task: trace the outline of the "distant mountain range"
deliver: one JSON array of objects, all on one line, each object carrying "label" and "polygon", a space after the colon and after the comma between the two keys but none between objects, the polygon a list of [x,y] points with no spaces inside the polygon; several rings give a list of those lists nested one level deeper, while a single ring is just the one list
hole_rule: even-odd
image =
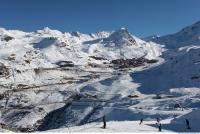
[{"label": "distant mountain range", "polygon": [[184,28],[180,31],[174,34],[170,34],[165,36],[158,36],[156,35],[147,37],[143,39],[147,41],[152,41],[158,43],[158,44],[162,44],[166,45],[166,47],[171,49],[176,48],[178,48],[190,45],[200,45],[200,20],[192,25],[188,26]]},{"label": "distant mountain range", "polygon": [[[117,30],[108,32],[104,31],[96,33],[87,34],[83,34],[79,32],[61,32],[57,30],[53,30],[47,27],[43,29],[32,32],[25,32],[18,30],[7,30],[0,27],[0,123],[5,128],[14,131],[28,132],[39,131],[82,125],[86,123],[100,119],[105,115],[108,121],[113,121],[138,120],[143,118],[154,119],[160,117],[164,119],[173,120],[175,113],[177,117],[187,114],[194,109],[199,109],[200,84],[200,21],[174,34],[163,36],[156,35],[141,39],[133,35],[125,28],[121,28]],[[173,107],[176,104],[186,111],[177,110]],[[184,128],[180,125],[179,129]]]}]

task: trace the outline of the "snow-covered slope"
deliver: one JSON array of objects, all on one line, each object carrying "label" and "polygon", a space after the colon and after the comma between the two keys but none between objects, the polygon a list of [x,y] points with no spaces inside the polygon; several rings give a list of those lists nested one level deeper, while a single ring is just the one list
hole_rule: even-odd
[{"label": "snow-covered slope", "polygon": [[[15,30],[6,30],[1,27],[0,38],[0,62],[4,65],[9,67],[14,68],[14,73],[16,69],[17,70],[31,69],[42,68],[50,68],[57,67],[56,63],[62,61],[72,62],[75,65],[87,65],[92,63],[99,64],[108,63],[115,59],[125,58],[126,59],[138,58],[144,56],[148,59],[157,59],[161,55],[162,49],[158,44],[152,43],[147,43],[133,36],[125,29],[120,29],[113,32],[102,32],[91,34],[82,34],[78,32],[67,33],[63,33],[59,31],[46,28],[39,30],[35,32],[26,33],[21,31]],[[95,59],[95,57],[103,59],[99,60]],[[34,74],[28,74],[32,76]]]},{"label": "snow-covered slope", "polygon": [[[68,107],[82,96],[81,89],[86,86],[97,81],[104,80],[113,76],[119,68],[111,63],[113,60],[124,59],[122,60],[130,59],[132,64],[141,63],[137,66],[147,66],[153,63],[146,63],[146,59],[159,61],[159,56],[162,54],[163,48],[159,45],[155,43],[147,43],[132,35],[124,28],[111,32],[101,32],[89,34],[83,34],[79,32],[71,32],[65,33],[47,28],[28,33],[17,30],[8,30],[1,28],[0,31],[0,83],[0,102],[1,122],[9,128],[13,128],[22,131],[34,131],[38,129],[44,129],[44,123],[51,114],[55,112],[63,109],[69,112]],[[74,118],[70,118],[63,121],[62,123],[67,122],[74,126],[83,120],[78,120],[74,122]],[[93,108],[85,109],[80,113],[81,119],[85,119],[87,115]],[[73,117],[74,115],[67,117]]]},{"label": "snow-covered slope", "polygon": [[[124,131],[124,129],[136,132],[139,131],[158,131],[156,124],[156,118],[160,118],[164,131],[168,131],[183,132],[188,130],[183,129],[184,124],[183,120],[184,116],[196,122],[196,119],[190,118],[193,114],[198,115],[194,110],[199,109],[200,105],[199,97],[200,95],[200,88],[199,84],[200,80],[199,66],[200,50],[199,44],[191,45],[193,39],[182,32],[176,36],[177,40],[169,44],[164,43],[169,49],[167,50],[160,45],[152,42],[147,42],[140,39],[131,34],[125,27],[111,32],[101,32],[89,34],[83,34],[79,32],[71,32],[65,33],[47,28],[28,33],[16,30],[6,30],[2,28],[0,31],[0,90],[0,120],[6,127],[25,132],[32,131],[42,131],[52,129],[57,129],[55,131],[111,131]],[[108,126],[106,130],[102,130],[100,122],[105,114]],[[186,31],[192,29],[196,32],[191,31],[191,35],[198,36],[196,28],[188,27]],[[144,124],[138,125],[140,118],[144,118]],[[124,64],[125,68],[113,63]],[[193,25],[198,28],[199,23]],[[181,43],[183,38],[188,39]],[[163,37],[156,37],[153,39],[158,39]],[[200,131],[195,128],[194,132]],[[132,125],[137,126],[130,129]],[[131,64],[135,66],[128,66]],[[83,125],[79,127],[76,125]]]},{"label": "snow-covered slope", "polygon": [[[77,101],[73,102],[70,107],[69,107],[62,111],[61,120],[55,120],[59,117],[54,114],[54,119],[51,119],[52,115],[46,121],[50,124],[42,126],[44,130],[59,128],[51,131],[74,132],[78,131],[95,132],[114,132],[127,131],[131,132],[158,131],[158,126],[156,125],[156,118],[160,118],[161,120],[163,131],[186,132],[199,132],[199,128],[197,124],[200,118],[195,118],[199,113],[200,103],[199,99],[200,95],[200,86],[199,61],[200,57],[199,36],[199,29],[200,23],[198,22],[193,25],[186,28],[176,34],[162,37],[157,36],[153,36],[154,40],[165,45],[169,49],[162,53],[162,59],[156,64],[139,68],[129,71],[121,71],[117,70],[117,75],[113,74],[110,78],[87,85],[81,90],[84,97]],[[102,40],[96,40],[93,42],[86,42],[89,44],[96,44],[95,48],[100,43],[104,45],[103,49],[106,51],[111,48],[116,55],[112,54],[113,57],[106,53],[105,57],[109,59],[115,59],[115,57],[140,57],[144,54],[147,47],[146,42],[140,40],[135,37],[130,35],[125,28],[116,31],[106,38]],[[107,124],[107,129],[101,129],[101,122],[103,114],[106,116]],[[192,129],[186,129],[185,118],[189,120]],[[127,48],[133,50],[133,51],[138,50],[138,52],[131,53],[124,53]],[[142,117],[144,121],[143,125],[138,125],[139,121]],[[65,117],[70,117],[73,116],[73,119],[62,120]],[[101,50],[96,52],[99,55],[103,55]],[[122,54],[117,51],[120,47]],[[93,98],[86,97],[88,94]],[[146,51],[152,56],[153,54]],[[153,42],[149,42],[150,45]]]},{"label": "snow-covered slope", "polygon": [[87,52],[91,55],[93,55],[103,57],[110,60],[118,59],[122,58],[126,59],[137,58],[145,56],[148,59],[154,59],[159,56],[161,55],[162,49],[159,45],[151,42],[149,43],[147,43],[136,37],[130,34],[125,28],[122,28],[114,32],[109,36],[106,38],[94,40],[95,41],[84,42],[84,44],[88,44],[88,48]]},{"label": "snow-covered slope", "polygon": [[187,46],[189,47],[179,48],[179,49],[176,53],[170,54],[170,57],[166,57],[169,59],[165,59],[165,63],[161,65],[151,69],[149,69],[145,71],[134,73],[132,75],[134,79],[135,82],[141,83],[141,87],[139,88],[142,93],[150,94],[152,93],[156,94],[156,93],[160,94],[169,92],[171,88],[180,88],[181,91],[183,87],[184,88],[188,88],[195,87],[200,88],[199,81],[200,83],[200,71],[199,73],[200,67],[199,65],[200,61],[200,47],[198,46]]},{"label": "snow-covered slope", "polygon": [[[149,44],[131,35],[127,30],[123,28],[113,32],[101,32],[93,34],[82,34],[78,32],[67,33],[63,33],[56,30],[52,30],[48,28],[44,28],[43,30],[39,30],[35,32],[27,33],[16,30],[6,30],[2,28],[1,29],[0,37],[1,39],[0,45],[1,49],[1,60],[5,59],[12,55],[15,55],[15,60],[12,61],[18,63],[23,63],[23,60],[27,59],[31,60],[37,57],[38,61],[34,60],[30,62],[30,66],[34,67],[35,66],[49,66],[58,61],[67,59],[72,61],[76,64],[85,64],[90,56],[96,55],[97,56],[103,56],[109,60],[113,59],[126,58],[130,59],[134,57],[138,56],[150,55],[146,58],[151,58],[155,59],[160,55],[161,51],[160,46],[154,43]],[[132,51],[129,50],[132,49]]]},{"label": "snow-covered slope", "polygon": [[158,37],[160,36],[154,36],[150,39],[151,38],[146,38],[145,37],[146,41],[151,41],[161,44],[166,45],[166,47],[171,49],[176,48],[183,47],[189,45],[200,45],[200,21],[196,22],[195,24],[188,26],[184,28],[180,31],[174,34],[172,34],[164,36]]},{"label": "snow-covered slope", "polygon": [[[156,120],[144,120],[142,124],[141,125],[139,120],[137,121],[111,121],[107,122],[107,127],[106,129],[102,129],[103,123],[101,122],[96,122],[80,126],[71,127],[67,128],[57,129],[47,131],[50,132],[140,132],[138,133],[142,132],[142,133],[146,132],[146,133],[150,132],[152,133],[159,132],[158,130],[158,126],[155,124],[157,123]],[[199,118],[200,111],[198,110],[194,110],[182,116],[180,116],[174,119],[173,118],[171,119],[162,120],[161,122],[162,126],[162,132],[168,133],[177,132],[198,132],[200,131],[199,124],[200,119]],[[187,119],[190,121],[190,125],[191,129],[187,129],[185,119]]]}]

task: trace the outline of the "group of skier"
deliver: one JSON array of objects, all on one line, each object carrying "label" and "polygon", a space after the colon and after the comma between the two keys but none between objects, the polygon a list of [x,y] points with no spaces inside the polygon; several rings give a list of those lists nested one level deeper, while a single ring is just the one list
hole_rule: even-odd
[{"label": "group of skier", "polygon": [[[158,131],[161,132],[162,130],[162,125],[160,121],[160,118],[156,118],[157,121],[156,124],[158,127]],[[186,125],[186,129],[191,129],[189,120],[187,119],[185,119]],[[143,122],[143,118],[141,118],[140,121],[139,125],[141,125]]]},{"label": "group of skier", "polygon": [[[156,120],[157,121],[156,124],[158,128],[158,131],[161,132],[162,130],[162,125],[160,121],[160,118],[157,117]],[[103,127],[101,128],[106,129],[106,116],[104,115],[102,119],[103,119]],[[189,120],[187,119],[185,119],[186,125],[186,129],[191,129]],[[143,118],[141,118],[139,124],[140,126],[143,122]]]}]

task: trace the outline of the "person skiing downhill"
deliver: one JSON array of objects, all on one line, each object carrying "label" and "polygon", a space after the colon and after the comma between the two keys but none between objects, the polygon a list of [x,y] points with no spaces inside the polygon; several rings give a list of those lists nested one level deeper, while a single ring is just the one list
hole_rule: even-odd
[{"label": "person skiing downhill", "polygon": [[186,129],[191,129],[189,120],[187,119],[185,119],[186,123]]},{"label": "person skiing downhill", "polygon": [[162,130],[162,126],[160,122],[158,125],[158,131],[161,132]]},{"label": "person skiing downhill", "polygon": [[141,125],[143,122],[143,118],[141,118],[140,121],[139,125]]},{"label": "person skiing downhill", "polygon": [[104,114],[103,119],[103,129],[106,129],[106,118]]},{"label": "person skiing downhill", "polygon": [[160,122],[160,118],[158,116],[156,119],[156,122],[157,120],[156,124],[158,127],[158,131],[161,132],[162,130],[162,126]]},{"label": "person skiing downhill", "polygon": [[160,124],[160,118],[158,117],[156,119],[158,124],[159,122]]}]

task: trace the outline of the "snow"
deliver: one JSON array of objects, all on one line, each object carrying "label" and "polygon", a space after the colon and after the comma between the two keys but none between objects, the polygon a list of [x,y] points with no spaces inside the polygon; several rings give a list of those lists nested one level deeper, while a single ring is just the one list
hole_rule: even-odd
[{"label": "snow", "polygon": [[[109,92],[109,86],[105,85],[100,85],[93,80],[83,82],[80,84],[75,82],[83,80],[82,76],[86,76],[86,78],[94,73],[96,74],[100,73],[100,78],[96,81],[102,81],[112,76],[113,68],[108,68],[103,66],[103,62],[109,63],[112,59],[127,58],[135,58],[145,56],[150,59],[156,59],[161,55],[162,49],[160,46],[154,43],[147,43],[130,34],[125,28],[110,32],[101,32],[89,34],[84,34],[77,32],[65,33],[45,27],[46,28],[28,33],[17,30],[12,30],[0,29],[0,63],[9,67],[9,71],[10,75],[7,77],[0,77],[1,85],[12,87],[11,89],[1,90],[2,94],[8,90],[12,93],[7,100],[5,99],[1,100],[2,106],[7,108],[1,110],[2,116],[2,121],[10,126],[28,128],[26,127],[34,128],[38,121],[44,118],[53,111],[55,111],[63,107],[65,103],[71,103],[67,98],[74,97],[78,92],[82,92],[83,85],[88,86],[91,81],[95,85],[96,83],[95,93],[98,85],[102,88],[101,92],[106,92],[112,94],[121,93],[122,97],[125,97],[125,102],[126,100],[127,93],[132,92],[129,86],[135,85],[130,82],[133,79],[128,75],[121,78],[112,84],[114,85],[119,83],[122,85],[118,87],[114,86]],[[95,109],[91,106],[78,109],[73,105],[77,103],[73,100],[71,109],[65,109],[66,113],[64,111],[63,114],[70,114],[69,119],[63,122],[72,126],[81,122]],[[55,69],[58,67],[55,63],[59,61],[71,61],[75,64],[74,68],[64,70],[60,69]],[[12,92],[12,88],[16,89],[19,84],[32,87],[36,86],[40,86],[36,88],[30,88],[15,92]],[[102,66],[102,67],[96,68],[88,67],[88,63],[94,63]],[[106,58],[106,60],[101,61],[90,58],[90,56],[94,56]],[[114,96],[107,95],[100,97],[106,99],[112,99]],[[4,36],[9,36],[13,38],[8,41],[4,40]],[[64,85],[50,85],[55,83],[67,83]],[[22,107],[22,110],[18,110],[12,107]],[[121,92],[121,88],[127,89]],[[6,113],[5,109],[10,109]],[[77,118],[77,122],[73,120]],[[38,70],[36,73],[35,69]],[[70,117],[71,115],[74,119]]]},{"label": "snow", "polygon": [[143,39],[147,41],[152,41],[158,43],[158,44],[162,44],[166,46],[166,48],[173,49],[178,49],[178,48],[190,45],[197,45],[197,47],[200,43],[199,36],[200,38],[200,21],[197,22],[191,25],[184,28],[178,32],[173,34],[162,36],[154,38],[150,38],[148,37]]},{"label": "snow", "polygon": [[[156,119],[151,121],[147,120],[143,120],[143,122],[140,126],[139,122],[141,121],[109,121],[105,124],[107,125],[106,129],[104,129],[102,128],[103,124],[102,122],[97,122],[86,124],[85,125],[72,127],[59,129],[55,129],[47,131],[48,132],[155,132],[159,132],[158,130],[158,126],[155,124],[157,123]],[[200,128],[199,127],[199,118],[195,118],[199,116],[199,110],[195,110],[183,116],[177,117],[179,118],[171,119],[161,120],[162,128],[162,132],[172,133],[173,132],[199,132]],[[190,125],[192,129],[186,129],[186,126],[185,119],[187,119],[190,121]]]},{"label": "snow", "polygon": [[[155,126],[156,121],[145,121],[144,124],[140,125],[139,126],[139,121],[109,121],[111,122],[107,122],[107,128],[105,129],[102,128],[103,124],[101,123],[92,123],[81,126],[76,127],[72,127],[63,129],[58,129],[47,131],[48,132],[105,132],[135,132],[158,132],[158,130]],[[169,132],[171,131],[164,130],[164,132]],[[154,126],[151,126],[152,125]]]},{"label": "snow", "polygon": [[[165,58],[165,62],[159,66],[156,67],[151,69],[146,70],[141,72],[133,73],[132,75],[134,78],[134,82],[139,83],[141,83],[141,87],[138,89],[143,93],[149,93],[147,94],[154,93],[161,93],[159,94],[165,93],[169,93],[169,89],[174,88],[191,88],[195,87],[199,88],[198,70],[200,69],[198,65],[199,59],[199,55],[200,51],[199,47],[196,47],[192,46],[192,48],[188,48],[187,50],[184,49],[172,54],[171,54]],[[163,83],[161,84],[156,84],[158,83]]]},{"label": "snow", "polygon": [[[104,129],[102,128],[103,124],[100,120],[100,122],[96,122],[90,123],[80,126],[71,127],[58,129],[53,129],[46,132],[155,132],[159,132],[156,119],[152,120],[144,119],[141,125],[140,122],[140,120],[136,121],[107,121],[106,124],[106,129]],[[198,121],[199,122],[200,121],[199,116],[198,117],[200,111],[199,110],[195,110],[193,111],[185,114],[185,115],[174,118],[162,120],[160,122],[162,126],[162,132],[187,132],[199,132],[200,130]],[[187,129],[186,126],[185,119],[187,119],[189,120],[191,129]]]},{"label": "snow", "polygon": [[[86,65],[90,62],[101,64],[105,61],[97,61],[88,57],[92,56],[102,57],[110,61],[114,59],[125,58],[129,59],[134,58],[145,56],[149,59],[157,59],[161,54],[163,50],[158,44],[152,43],[147,43],[130,34],[126,29],[120,29],[113,32],[102,32],[91,34],[84,34],[76,32],[78,34],[75,35],[71,33],[64,33],[57,30],[53,30],[47,27],[43,29],[33,32],[28,33],[17,30],[11,30],[1,29],[1,33],[0,52],[0,62],[6,65],[11,67],[25,69],[36,68],[40,67],[42,68],[55,67],[55,63],[59,61],[63,61],[68,60],[73,61],[75,65]],[[3,39],[3,35],[7,35],[14,38],[8,42]],[[6,60],[12,56],[14,58],[12,61]],[[120,46],[112,46],[113,42],[115,44],[120,44]],[[130,40],[135,41],[133,45]],[[26,64],[27,59],[30,63]]]},{"label": "snow", "polygon": [[[163,131],[168,132],[189,132],[185,128],[184,118],[188,118],[191,122],[192,128],[191,133],[200,131],[194,123],[199,122],[199,118],[192,117],[198,115],[199,111],[200,102],[199,98],[200,94],[199,79],[199,58],[200,48],[196,43],[185,46],[181,44],[178,49],[168,50],[156,43],[144,41],[133,35],[126,28],[122,28],[115,31],[107,32],[103,31],[97,33],[85,34],[78,32],[62,32],[45,27],[47,28],[28,33],[17,30],[12,30],[0,29],[0,64],[8,67],[9,73],[7,77],[0,76],[1,86],[0,92],[2,96],[0,113],[1,113],[1,121],[14,128],[29,128],[34,131],[42,131],[47,130],[51,132],[157,132],[156,118],[160,118],[163,125]],[[117,59],[124,59],[139,58],[141,57],[158,60],[158,62],[153,64],[146,64],[143,66],[132,68],[116,69],[111,66],[110,61]],[[59,68],[56,63],[60,61],[71,61],[74,65],[74,67]],[[101,117],[106,115],[107,125],[107,129],[102,129]],[[14,38],[8,41],[4,40],[4,36],[10,36]],[[144,123],[139,126],[139,120],[144,117]],[[180,104],[182,108],[175,108],[175,104]],[[102,60],[93,59],[92,56],[102,58]],[[96,67],[90,66],[90,64],[96,65]],[[158,39],[163,37],[157,37],[153,39]]]}]

